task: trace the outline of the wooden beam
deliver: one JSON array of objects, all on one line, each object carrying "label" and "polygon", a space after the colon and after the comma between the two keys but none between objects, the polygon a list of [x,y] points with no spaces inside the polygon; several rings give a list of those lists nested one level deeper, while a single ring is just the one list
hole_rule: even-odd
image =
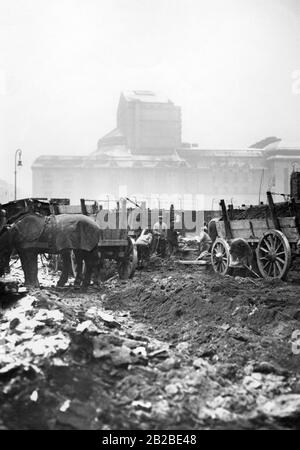
[{"label": "wooden beam", "polygon": [[290,205],[292,212],[292,214],[295,218],[295,225],[299,233],[300,233],[300,227],[299,220],[297,214],[297,207],[296,202],[294,197],[292,197],[291,200]]},{"label": "wooden beam", "polygon": [[221,205],[223,219],[225,227],[226,238],[228,239],[232,239],[233,238],[231,229],[230,222],[228,214],[226,207],[225,201],[222,199],[220,202],[220,207]]},{"label": "wooden beam", "polygon": [[85,199],[80,199],[81,209],[82,214],[87,216],[88,215],[86,205],[85,203]]},{"label": "wooden beam", "polygon": [[271,214],[272,219],[274,224],[274,228],[279,231],[281,231],[279,220],[276,214],[275,207],[273,200],[272,194],[269,190],[267,193],[267,195],[268,203]]}]

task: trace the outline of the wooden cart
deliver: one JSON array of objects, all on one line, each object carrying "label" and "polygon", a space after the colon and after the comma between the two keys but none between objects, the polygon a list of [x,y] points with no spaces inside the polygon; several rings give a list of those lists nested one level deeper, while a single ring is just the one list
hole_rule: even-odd
[{"label": "wooden cart", "polygon": [[261,205],[250,208],[246,211],[227,209],[224,200],[221,200],[220,204],[222,211],[222,217],[216,222],[217,234],[217,238],[213,244],[211,254],[211,260],[212,266],[215,272],[223,275],[230,274],[233,269],[230,251],[230,247],[234,239],[241,238],[245,240],[252,250],[256,261],[256,270],[264,279],[283,279],[286,277],[291,265],[292,260],[298,256],[298,248],[297,244],[300,238],[299,226],[300,212],[300,204],[293,199],[288,202],[274,204],[271,192],[267,192],[268,205]]},{"label": "wooden cart", "polygon": [[[98,246],[101,261],[102,266],[105,260],[115,260],[117,264],[117,269],[120,279],[128,279],[133,277],[136,269],[138,260],[136,244],[134,240],[129,234],[128,227],[122,224],[120,204],[118,201],[114,210],[105,209],[95,201],[80,199],[80,212],[93,218],[97,223],[98,221],[99,214],[106,216],[107,223],[115,222],[115,226],[112,228],[107,227],[107,228],[101,230],[101,235]],[[78,206],[71,206],[59,206],[59,212],[72,213],[77,213]],[[126,204],[122,203],[122,211],[127,211]],[[110,215],[113,216],[114,220],[110,221]]]},{"label": "wooden cart", "polygon": [[[104,259],[116,260],[120,279],[127,279],[133,277],[137,264],[137,252],[135,243],[128,233],[127,227],[122,229],[119,225],[118,214],[119,206],[118,204],[116,210],[108,210],[104,212],[108,215],[113,214],[117,215],[117,222],[116,227],[112,229],[108,228],[102,230],[98,246],[102,263]],[[51,199],[51,200],[35,198],[28,198],[10,202],[0,207],[6,211],[7,217],[7,222],[11,224],[20,216],[29,212],[45,215],[56,214],[83,214],[93,218],[97,221],[97,214],[104,209],[96,203],[82,199],[79,205],[70,205],[69,199]],[[55,268],[59,267],[59,257],[52,256]]]}]

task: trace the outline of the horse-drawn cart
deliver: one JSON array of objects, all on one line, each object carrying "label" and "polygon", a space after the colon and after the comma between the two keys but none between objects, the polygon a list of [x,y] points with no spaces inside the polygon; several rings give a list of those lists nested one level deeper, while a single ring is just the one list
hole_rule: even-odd
[{"label": "horse-drawn cart", "polygon": [[[121,223],[121,211],[118,204],[116,209],[112,210],[105,210],[96,202],[88,202],[81,198],[80,205],[70,205],[69,199],[56,199],[50,200],[33,198],[14,201],[0,206],[6,213],[6,220],[8,224],[12,224],[21,217],[29,213],[41,216],[59,216],[63,213],[74,217],[78,214],[88,216],[96,221],[101,228],[100,237],[98,244],[98,252],[100,256],[100,268],[103,264],[105,259],[115,260],[117,264],[117,270],[121,279],[127,279],[133,277],[137,263],[137,252],[134,240],[129,236],[127,226]],[[55,267],[58,267],[59,262],[59,257],[54,255]],[[99,219],[100,215],[106,219],[104,223]],[[126,213],[126,203],[122,211]],[[47,246],[45,246],[45,253],[47,253]]]},{"label": "horse-drawn cart", "polygon": [[223,275],[230,274],[234,268],[249,267],[247,263],[233,264],[232,251],[232,246],[236,239],[243,240],[249,247],[249,254],[240,260],[252,259],[252,266],[259,275],[266,279],[284,279],[287,275],[293,261],[299,254],[298,244],[300,239],[300,203],[293,198],[288,202],[274,203],[271,192],[267,192],[268,204],[251,207],[245,210],[239,210],[227,209],[224,200],[221,200],[222,216],[216,223],[217,237],[213,244],[211,254],[211,261],[214,271]]},{"label": "horse-drawn cart", "polygon": [[129,234],[127,226],[127,222],[122,215],[127,214],[126,202],[123,202],[120,209],[120,203],[118,202],[114,210],[105,209],[95,201],[80,199],[80,205],[60,205],[57,212],[70,214],[79,213],[86,215],[94,219],[101,229],[101,236],[98,244],[98,248],[100,257],[100,266],[103,266],[105,260],[115,260],[117,264],[117,269],[120,279],[128,279],[133,277],[137,266],[137,251],[135,242]]}]

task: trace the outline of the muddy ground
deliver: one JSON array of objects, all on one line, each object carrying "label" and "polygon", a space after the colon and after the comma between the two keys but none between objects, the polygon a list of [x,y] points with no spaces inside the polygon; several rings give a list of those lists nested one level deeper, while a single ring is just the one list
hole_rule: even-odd
[{"label": "muddy ground", "polygon": [[[0,318],[0,400],[1,406],[0,429],[221,429],[226,428],[245,429],[300,428],[300,356],[292,336],[300,327],[300,285],[290,282],[272,282],[240,276],[222,277],[197,266],[182,266],[174,259],[166,261],[154,258],[147,269],[137,272],[133,280],[121,281],[115,277],[97,286],[91,286],[85,294],[71,286],[59,289],[54,286],[58,276],[44,269],[40,269],[40,280],[44,288],[19,295],[2,295]],[[20,270],[14,273],[21,277]]]}]

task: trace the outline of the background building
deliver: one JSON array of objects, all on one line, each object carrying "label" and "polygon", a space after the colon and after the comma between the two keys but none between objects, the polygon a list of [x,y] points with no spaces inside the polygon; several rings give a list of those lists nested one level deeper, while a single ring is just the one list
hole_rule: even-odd
[{"label": "background building", "polygon": [[10,184],[3,180],[0,180],[0,204],[3,204],[8,202],[14,198],[14,187]]},{"label": "background building", "polygon": [[300,157],[300,148],[286,148],[280,146],[281,140],[275,137],[267,138],[247,148],[233,149],[209,149],[201,148],[196,144],[181,143],[181,109],[166,97],[150,91],[125,91],[120,98],[117,113],[117,126],[98,141],[97,149],[88,156],[73,157],[67,156],[41,156],[33,163],[33,197],[63,197],[70,198],[72,203],[79,203],[80,198],[109,201],[127,196],[137,201],[145,200],[149,206],[166,206],[173,202],[178,208],[217,209],[221,198],[236,205],[257,203],[264,200],[267,188],[279,194],[289,193],[289,176]]}]

